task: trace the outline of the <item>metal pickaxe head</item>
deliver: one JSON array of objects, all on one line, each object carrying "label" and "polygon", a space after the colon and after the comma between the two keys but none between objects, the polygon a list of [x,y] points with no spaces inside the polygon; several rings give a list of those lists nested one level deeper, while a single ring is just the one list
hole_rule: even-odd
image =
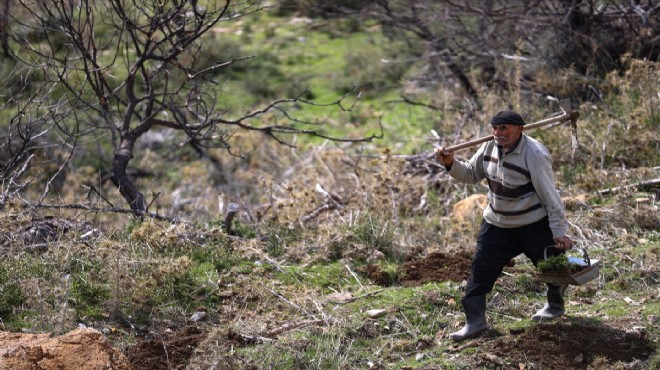
[{"label": "metal pickaxe head", "polygon": [[559,101],[559,105],[564,112],[569,115],[571,122],[571,135],[572,147],[575,151],[579,146],[579,143],[577,133],[577,125],[576,123],[579,116],[579,111],[573,111],[571,106],[570,99],[564,99]]}]

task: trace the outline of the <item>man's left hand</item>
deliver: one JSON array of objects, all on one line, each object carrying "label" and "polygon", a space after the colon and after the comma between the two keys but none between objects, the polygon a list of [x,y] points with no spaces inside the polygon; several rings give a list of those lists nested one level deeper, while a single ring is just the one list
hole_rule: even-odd
[{"label": "man's left hand", "polygon": [[562,250],[566,250],[570,249],[573,245],[573,241],[567,236],[563,236],[555,238],[554,237],[555,247],[558,249]]}]

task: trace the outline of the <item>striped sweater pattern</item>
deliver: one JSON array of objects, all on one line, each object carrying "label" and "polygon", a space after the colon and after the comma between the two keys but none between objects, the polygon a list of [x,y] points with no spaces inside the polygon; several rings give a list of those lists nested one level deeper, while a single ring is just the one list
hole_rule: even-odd
[{"label": "striped sweater pattern", "polygon": [[469,161],[455,160],[449,172],[452,177],[462,182],[473,184],[486,179],[489,190],[488,195],[489,205],[484,209],[483,216],[487,222],[499,227],[508,228],[518,227],[530,224],[548,216],[550,227],[555,238],[566,235],[567,225],[563,203],[554,183],[551,157],[546,147],[535,139],[524,134],[514,150],[500,157],[499,150],[494,141],[485,142]]}]

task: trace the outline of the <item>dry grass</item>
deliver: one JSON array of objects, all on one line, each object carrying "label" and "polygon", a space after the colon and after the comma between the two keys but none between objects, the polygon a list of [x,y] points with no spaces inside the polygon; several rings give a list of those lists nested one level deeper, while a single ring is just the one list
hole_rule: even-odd
[{"label": "dry grass", "polygon": [[[197,323],[211,332],[191,361],[189,368],[260,367],[262,360],[275,368],[316,367],[356,368],[382,358],[400,365],[424,364],[425,359],[413,360],[418,353],[459,366],[445,354],[447,344],[429,345],[437,332],[447,332],[463,319],[456,305],[462,284],[440,283],[418,288],[391,287],[348,304],[335,304],[327,298],[334,292],[358,296],[380,289],[357,271],[379,250],[391,265],[436,251],[458,251],[472,248],[483,205],[484,185],[467,186],[453,181],[444,172],[411,170],[411,157],[396,156],[378,145],[354,148],[325,143],[298,151],[263,143],[245,159],[227,158],[224,164],[231,172],[231,184],[218,186],[213,168],[201,161],[183,162],[178,171],[139,183],[147,191],[167,189],[154,205],[164,215],[183,215],[188,222],[176,224],[155,221],[135,222],[114,214],[75,213],[63,209],[50,215],[92,222],[100,231],[84,239],[81,232],[65,233],[49,244],[47,252],[35,255],[25,251],[17,232],[42,215],[27,211],[16,199],[0,213],[0,227],[3,231],[3,268],[9,272],[9,283],[20,285],[25,299],[2,319],[4,329],[63,332],[81,322],[100,328],[117,330],[110,336],[117,346],[128,346],[136,340],[135,334],[190,324],[189,317],[197,309],[207,312],[207,322]],[[530,133],[545,142],[555,158],[557,181],[566,202],[573,238],[606,264],[598,283],[574,289],[574,294],[610,316],[646,325],[646,335],[656,340],[659,334],[649,316],[657,315],[660,260],[660,222],[658,218],[657,188],[628,190],[602,196],[597,190],[658,177],[658,98],[649,95],[658,72],[656,64],[631,61],[627,75],[610,77],[620,95],[580,106],[580,152],[571,153],[569,131],[562,128]],[[504,99],[491,92],[484,97],[484,106],[469,119],[459,110],[446,110],[444,145],[486,134],[488,117],[501,106],[512,105],[539,119],[548,114],[547,102],[517,94]],[[493,318],[497,326],[512,325],[511,317],[525,316],[538,302],[538,286],[524,277],[530,267],[523,262],[516,276],[504,276],[494,304],[502,315]],[[72,169],[69,184],[59,196],[63,202],[79,198],[90,169]],[[227,235],[220,225],[229,202],[241,204],[235,235]],[[264,335],[286,324],[309,320],[315,323],[271,337]],[[388,310],[387,320],[365,320],[365,312],[376,307]],[[142,164],[165,167],[153,153]],[[114,189],[106,188],[106,196],[118,204],[122,201]],[[429,138],[421,137],[420,147],[430,149]],[[578,311],[590,313],[591,307],[581,302]],[[469,157],[471,149],[459,153]]]}]

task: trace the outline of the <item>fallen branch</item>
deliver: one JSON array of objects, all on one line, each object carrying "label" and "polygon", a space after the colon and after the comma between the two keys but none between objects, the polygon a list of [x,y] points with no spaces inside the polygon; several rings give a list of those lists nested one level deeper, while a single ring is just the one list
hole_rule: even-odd
[{"label": "fallen branch", "polygon": [[324,323],[324,320],[320,319],[313,320],[305,320],[294,323],[288,323],[281,326],[277,328],[271,330],[264,334],[265,337],[271,338],[284,332],[309,325],[320,325]]},{"label": "fallen branch", "polygon": [[322,205],[318,207],[306,215],[302,217],[301,218],[301,222],[305,223],[317,217],[322,213],[328,211],[336,209],[335,205],[329,204],[322,204]]},{"label": "fallen branch", "polygon": [[240,343],[250,344],[254,344],[269,343],[275,340],[261,336],[255,335],[250,335],[236,332],[230,329],[227,335],[228,339],[237,341]]},{"label": "fallen branch", "polygon": [[343,200],[335,193],[331,191],[324,189],[321,185],[317,183],[314,190],[321,194],[324,198],[324,203],[316,208],[305,216],[301,217],[301,222],[305,223],[317,217],[322,213],[328,211],[337,209],[341,209],[343,204]]},{"label": "fallen branch", "polygon": [[517,321],[522,321],[523,319],[516,317],[511,316],[497,312],[492,312],[492,313],[509,319]]},{"label": "fallen branch", "polygon": [[[102,208],[89,206],[82,204],[38,204],[34,205],[30,204],[26,204],[22,207],[27,208],[59,209],[73,209],[86,210],[92,212],[109,212],[131,214],[136,214],[133,210],[129,209],[119,208]],[[182,221],[157,214],[149,212],[143,212],[141,215],[153,218],[159,220],[163,221],[167,221],[171,223],[182,223]]]},{"label": "fallen branch", "polygon": [[659,179],[655,179],[644,181],[639,182],[639,183],[621,186],[600,190],[597,192],[601,195],[604,195],[617,192],[634,188],[652,187],[653,186],[660,185],[660,177]]},{"label": "fallen branch", "polygon": [[280,272],[284,272],[284,270],[280,264],[276,261],[270,258],[267,254],[262,251],[252,247],[249,247],[249,249],[255,252],[260,255],[260,258],[263,258],[268,263],[274,267],[274,268]]},{"label": "fallen branch", "polygon": [[459,352],[465,349],[478,346],[481,344],[477,341],[471,341],[467,343],[456,347],[451,347],[450,346],[449,351],[454,352]]},{"label": "fallen branch", "polygon": [[349,272],[357,282],[360,286],[361,289],[365,288],[364,287],[357,276],[350,268],[347,264],[344,264],[344,266]]},{"label": "fallen branch", "polygon": [[379,289],[374,291],[366,293],[356,297],[351,298],[341,302],[337,301],[332,302],[332,303],[337,304],[344,304],[352,302],[358,299],[364,298],[372,295],[377,294],[383,291],[385,289]]},{"label": "fallen branch", "polygon": [[302,308],[296,304],[289,300],[281,294],[277,293],[277,292],[270,288],[266,287],[269,291],[277,297],[285,302],[290,305],[299,310],[302,310]]}]

